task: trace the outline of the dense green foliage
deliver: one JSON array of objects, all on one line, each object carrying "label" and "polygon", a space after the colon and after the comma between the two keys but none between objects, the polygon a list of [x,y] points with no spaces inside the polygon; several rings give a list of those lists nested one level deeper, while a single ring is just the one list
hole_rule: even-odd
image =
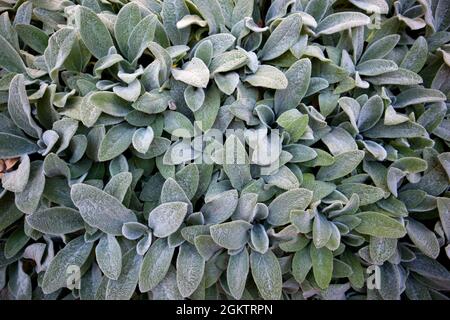
[{"label": "dense green foliage", "polygon": [[445,299],[450,289],[449,259],[450,255],[450,120],[446,101],[450,94],[450,1],[444,0],[136,0],[0,0],[0,299]]}]

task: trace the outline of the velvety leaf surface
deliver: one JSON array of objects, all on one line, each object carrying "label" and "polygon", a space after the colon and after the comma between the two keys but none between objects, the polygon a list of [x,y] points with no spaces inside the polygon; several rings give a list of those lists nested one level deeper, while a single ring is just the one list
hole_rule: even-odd
[{"label": "velvety leaf surface", "polygon": [[450,95],[450,6],[446,0],[356,0],[342,1],[320,0],[170,0],[108,1],[104,0],[26,1],[4,0],[0,7],[0,299],[9,300],[272,300],[438,300],[449,299],[450,277],[447,260],[450,256],[450,121],[447,101]]}]

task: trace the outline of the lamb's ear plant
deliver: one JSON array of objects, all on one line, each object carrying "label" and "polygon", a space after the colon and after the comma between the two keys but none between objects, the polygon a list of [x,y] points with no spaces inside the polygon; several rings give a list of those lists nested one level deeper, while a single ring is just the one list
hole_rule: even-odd
[{"label": "lamb's ear plant", "polygon": [[450,288],[450,120],[447,101],[450,95],[450,5],[448,0],[291,0],[204,0],[68,1],[2,1],[0,14],[0,299],[447,299]]}]

